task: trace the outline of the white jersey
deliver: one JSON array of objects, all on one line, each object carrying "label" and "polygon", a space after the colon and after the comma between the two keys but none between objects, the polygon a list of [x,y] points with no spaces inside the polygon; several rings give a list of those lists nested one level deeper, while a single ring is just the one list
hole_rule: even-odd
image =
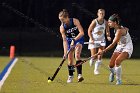
[{"label": "white jersey", "polygon": [[122,36],[121,37],[118,43],[119,46],[124,47],[128,44],[131,43],[132,43],[132,42],[129,32],[127,31],[126,35]]},{"label": "white jersey", "polygon": [[122,36],[121,37],[114,52],[128,52],[129,56],[130,58],[133,51],[133,44],[131,38],[131,37],[128,31],[127,31],[126,35]]},{"label": "white jersey", "polygon": [[[97,20],[98,19],[95,19],[96,25],[92,31],[92,36],[95,42],[97,41],[98,43],[90,44],[88,45],[88,49],[90,49],[97,48],[102,46],[106,46],[105,35],[106,23],[105,19],[102,24],[99,24]],[[88,41],[91,42],[91,40]],[[100,42],[98,42],[98,41],[99,41]]]},{"label": "white jersey", "polygon": [[94,40],[101,41],[103,39],[105,39],[105,34],[104,36],[105,32],[105,26],[106,28],[105,19],[104,22],[101,24],[99,24],[97,20],[98,19],[95,19],[96,25],[92,31],[92,35]]}]

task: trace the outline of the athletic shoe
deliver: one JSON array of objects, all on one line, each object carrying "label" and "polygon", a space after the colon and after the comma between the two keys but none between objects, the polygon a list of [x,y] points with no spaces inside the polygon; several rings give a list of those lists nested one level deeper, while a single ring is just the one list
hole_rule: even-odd
[{"label": "athletic shoe", "polygon": [[114,73],[110,73],[109,77],[109,81],[112,82],[114,81]]},{"label": "athletic shoe", "polygon": [[90,59],[89,63],[90,67],[93,66],[94,60],[92,59]]},{"label": "athletic shoe", "polygon": [[78,76],[78,82],[82,82],[84,79],[80,73]]},{"label": "athletic shoe", "polygon": [[122,81],[118,79],[116,83],[116,85],[121,85],[122,83]]},{"label": "athletic shoe", "polygon": [[71,83],[73,80],[74,76],[68,76],[68,78],[67,83]]},{"label": "athletic shoe", "polygon": [[94,70],[94,75],[99,75],[100,74],[98,70]]}]

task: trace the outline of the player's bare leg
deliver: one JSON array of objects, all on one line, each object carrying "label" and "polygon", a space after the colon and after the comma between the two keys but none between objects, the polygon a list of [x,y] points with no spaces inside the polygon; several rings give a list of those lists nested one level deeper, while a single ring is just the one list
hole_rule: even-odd
[{"label": "player's bare leg", "polygon": [[[96,53],[96,48],[92,48],[94,49],[90,49],[91,55],[92,56],[94,56]],[[93,65],[95,58],[91,58],[89,62],[90,67],[93,66]]]},{"label": "player's bare leg", "polygon": [[[80,63],[81,61],[81,57],[80,57],[82,49],[82,45],[81,44],[77,44],[75,48],[75,52],[76,64]],[[82,65],[78,65],[80,66],[77,66],[77,69],[78,81],[79,82],[83,81],[84,79],[82,76]]]},{"label": "player's bare leg", "polygon": [[[97,57],[97,61],[95,63],[94,74],[97,75],[99,74],[99,68],[102,62],[102,56],[104,55],[98,55]],[[99,47],[98,50],[99,53],[101,51],[105,48],[103,47]]]},{"label": "player's bare leg", "polygon": [[118,57],[120,53],[118,52],[114,52],[110,60],[109,69],[110,70],[109,81],[112,82],[114,81],[115,68],[115,61],[117,57]]},{"label": "player's bare leg", "polygon": [[67,83],[71,83],[73,79],[74,75],[73,74],[74,70],[73,61],[74,57],[73,59],[74,50],[70,51],[70,52],[68,56],[68,69],[69,73],[67,81]]},{"label": "player's bare leg", "polygon": [[128,53],[127,52],[123,52],[116,58],[115,62],[115,66],[116,76],[116,81],[117,79],[116,85],[121,85],[122,84],[121,77],[122,71],[121,62],[126,59],[128,58]]}]

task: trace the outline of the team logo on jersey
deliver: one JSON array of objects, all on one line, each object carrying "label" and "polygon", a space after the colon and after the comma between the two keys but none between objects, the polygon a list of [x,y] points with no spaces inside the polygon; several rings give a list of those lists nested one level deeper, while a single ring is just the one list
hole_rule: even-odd
[{"label": "team logo on jersey", "polygon": [[127,42],[127,38],[125,37],[120,39],[120,44],[126,44]]},{"label": "team logo on jersey", "polygon": [[104,30],[104,27],[99,27],[97,32],[95,33],[98,35],[102,35]]},{"label": "team logo on jersey", "polygon": [[75,31],[76,29],[77,31],[77,27],[73,27],[73,28],[67,30],[66,33],[71,33]]},{"label": "team logo on jersey", "polygon": [[103,33],[103,31],[99,31],[95,33],[98,35],[102,35]]}]

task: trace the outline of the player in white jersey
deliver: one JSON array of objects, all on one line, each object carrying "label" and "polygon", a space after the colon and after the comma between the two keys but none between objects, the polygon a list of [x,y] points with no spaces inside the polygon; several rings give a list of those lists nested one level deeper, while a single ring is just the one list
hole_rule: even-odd
[{"label": "player in white jersey", "polygon": [[[105,10],[103,9],[98,9],[97,16],[98,14],[98,17],[92,21],[88,29],[88,33],[90,45],[89,43],[88,48],[89,50],[90,48],[91,54],[92,57],[95,53],[96,54],[98,48],[98,52],[99,52],[105,48],[106,44],[105,36],[105,32],[106,32],[107,38],[109,41],[111,40],[110,35],[109,28],[105,19],[104,18],[105,14]],[[99,67],[102,61],[102,55],[98,55],[96,63],[95,62],[94,73],[95,75],[99,74]],[[89,62],[90,66],[92,66],[94,61],[92,58]]]},{"label": "player in white jersey", "polygon": [[128,31],[129,29],[120,25],[120,19],[118,15],[117,14],[113,14],[113,15],[109,17],[108,24],[110,28],[114,28],[115,32],[115,36],[113,40],[112,44],[111,44],[107,47],[101,52],[100,53],[101,55],[104,51],[105,52],[111,49],[117,44],[117,46],[113,54],[112,53],[112,58],[111,56],[109,67],[111,72],[109,77],[109,81],[112,82],[114,81],[114,71],[116,74],[116,81],[117,79],[116,85],[118,85],[122,84],[121,77],[122,69],[121,65],[122,61],[128,58],[130,58],[133,51],[133,46],[131,38]]}]

